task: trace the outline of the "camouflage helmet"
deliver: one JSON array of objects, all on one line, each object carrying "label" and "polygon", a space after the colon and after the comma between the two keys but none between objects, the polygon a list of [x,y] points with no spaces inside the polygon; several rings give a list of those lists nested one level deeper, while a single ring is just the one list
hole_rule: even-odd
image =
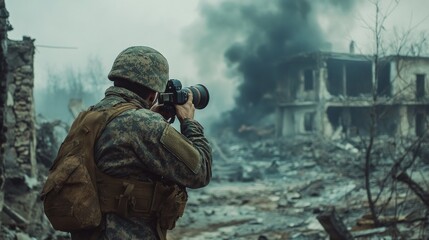
[{"label": "camouflage helmet", "polygon": [[122,79],[127,80],[132,83],[142,85],[157,92],[164,92],[169,76],[169,67],[166,58],[156,50],[152,48],[144,46],[134,46],[126,49],[117,56],[114,62],[111,70],[108,76],[109,80]]}]

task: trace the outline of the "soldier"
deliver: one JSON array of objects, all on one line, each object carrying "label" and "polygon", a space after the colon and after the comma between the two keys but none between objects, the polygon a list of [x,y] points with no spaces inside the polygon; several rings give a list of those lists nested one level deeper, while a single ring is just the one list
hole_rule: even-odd
[{"label": "soldier", "polygon": [[[191,95],[185,105],[175,105],[176,115],[180,123],[181,134],[173,128],[166,120],[171,117],[171,113],[165,113],[160,106],[156,104],[157,93],[165,90],[169,75],[168,62],[162,54],[152,48],[143,46],[128,47],[118,55],[114,62],[108,77],[115,84],[106,90],[104,99],[93,106],[93,110],[101,111],[111,108],[116,105],[127,102],[134,104],[137,108],[128,110],[113,119],[106,127],[96,142],[94,149],[94,159],[99,170],[111,177],[113,181],[98,185],[100,202],[104,213],[101,225],[98,229],[98,239],[165,239],[167,230],[174,228],[177,218],[182,215],[187,198],[186,188],[200,188],[206,186],[211,178],[211,167],[212,159],[210,146],[203,132],[203,128],[194,118],[194,109]],[[73,232],[72,239],[82,239],[82,232]]]}]

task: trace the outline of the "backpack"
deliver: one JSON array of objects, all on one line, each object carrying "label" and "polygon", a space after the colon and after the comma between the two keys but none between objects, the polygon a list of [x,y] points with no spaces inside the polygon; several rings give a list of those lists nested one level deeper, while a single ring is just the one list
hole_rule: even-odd
[{"label": "backpack", "polygon": [[123,103],[106,110],[95,111],[91,108],[86,111],[80,113],[73,123],[67,136],[61,146],[50,170],[42,191],[41,196],[44,206],[44,211],[54,229],[69,232],[78,230],[94,228],[100,225],[102,214],[100,206],[96,179],[95,175],[97,170],[94,159],[94,146],[96,141],[108,123],[114,118],[124,111],[137,108],[133,103]]}]

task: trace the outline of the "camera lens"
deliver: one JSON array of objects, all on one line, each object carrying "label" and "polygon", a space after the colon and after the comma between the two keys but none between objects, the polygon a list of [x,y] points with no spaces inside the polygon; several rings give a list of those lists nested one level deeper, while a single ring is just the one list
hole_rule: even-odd
[{"label": "camera lens", "polygon": [[188,88],[192,93],[193,99],[193,103],[196,109],[202,109],[204,108],[208,105],[209,99],[209,93],[207,89],[204,85],[200,84],[196,84],[198,85],[191,86]]}]

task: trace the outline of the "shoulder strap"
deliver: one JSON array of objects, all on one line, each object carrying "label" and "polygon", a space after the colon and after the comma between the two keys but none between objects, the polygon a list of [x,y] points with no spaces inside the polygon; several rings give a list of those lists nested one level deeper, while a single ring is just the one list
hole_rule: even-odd
[{"label": "shoulder strap", "polygon": [[[94,150],[95,143],[108,123],[116,117],[125,111],[138,108],[137,106],[131,103],[121,103],[109,109],[100,111],[90,109],[81,113],[78,117],[73,124],[71,129],[73,129],[76,131],[85,131],[87,135],[87,142],[90,148],[89,153],[92,155],[88,157],[84,163],[88,171],[91,178],[92,183],[97,193],[98,191],[98,186],[96,177],[100,171],[97,169],[95,162],[93,148]],[[72,239],[83,239],[94,240],[98,239],[101,233],[101,225],[93,229],[86,230],[80,231],[76,231],[71,233]]]},{"label": "shoulder strap", "polygon": [[50,169],[51,170],[55,169],[61,160],[67,155],[73,154],[77,150],[73,148],[77,144],[76,139],[82,139],[82,135],[85,135],[83,142],[88,145],[88,144],[93,145],[98,138],[101,133],[109,122],[114,118],[120,114],[127,110],[133,109],[137,109],[138,107],[131,103],[121,103],[109,109],[100,111],[90,109],[79,113],[78,117],[74,120],[66,138],[64,140],[52,165]]},{"label": "shoulder strap", "polygon": [[[125,111],[139,108],[135,105],[127,102],[128,103],[123,103],[116,105],[109,109],[100,111],[94,110],[96,111],[90,110],[86,112],[85,121],[86,126],[83,126],[85,131],[86,129],[89,135],[88,138],[93,139],[92,146],[92,150],[95,144],[95,143],[107,125],[111,121],[116,117]],[[97,171],[95,160],[93,157],[93,149],[91,153],[93,161],[85,161],[85,164],[89,170],[92,182],[93,182],[95,189],[97,189],[96,176],[95,172]]]}]

